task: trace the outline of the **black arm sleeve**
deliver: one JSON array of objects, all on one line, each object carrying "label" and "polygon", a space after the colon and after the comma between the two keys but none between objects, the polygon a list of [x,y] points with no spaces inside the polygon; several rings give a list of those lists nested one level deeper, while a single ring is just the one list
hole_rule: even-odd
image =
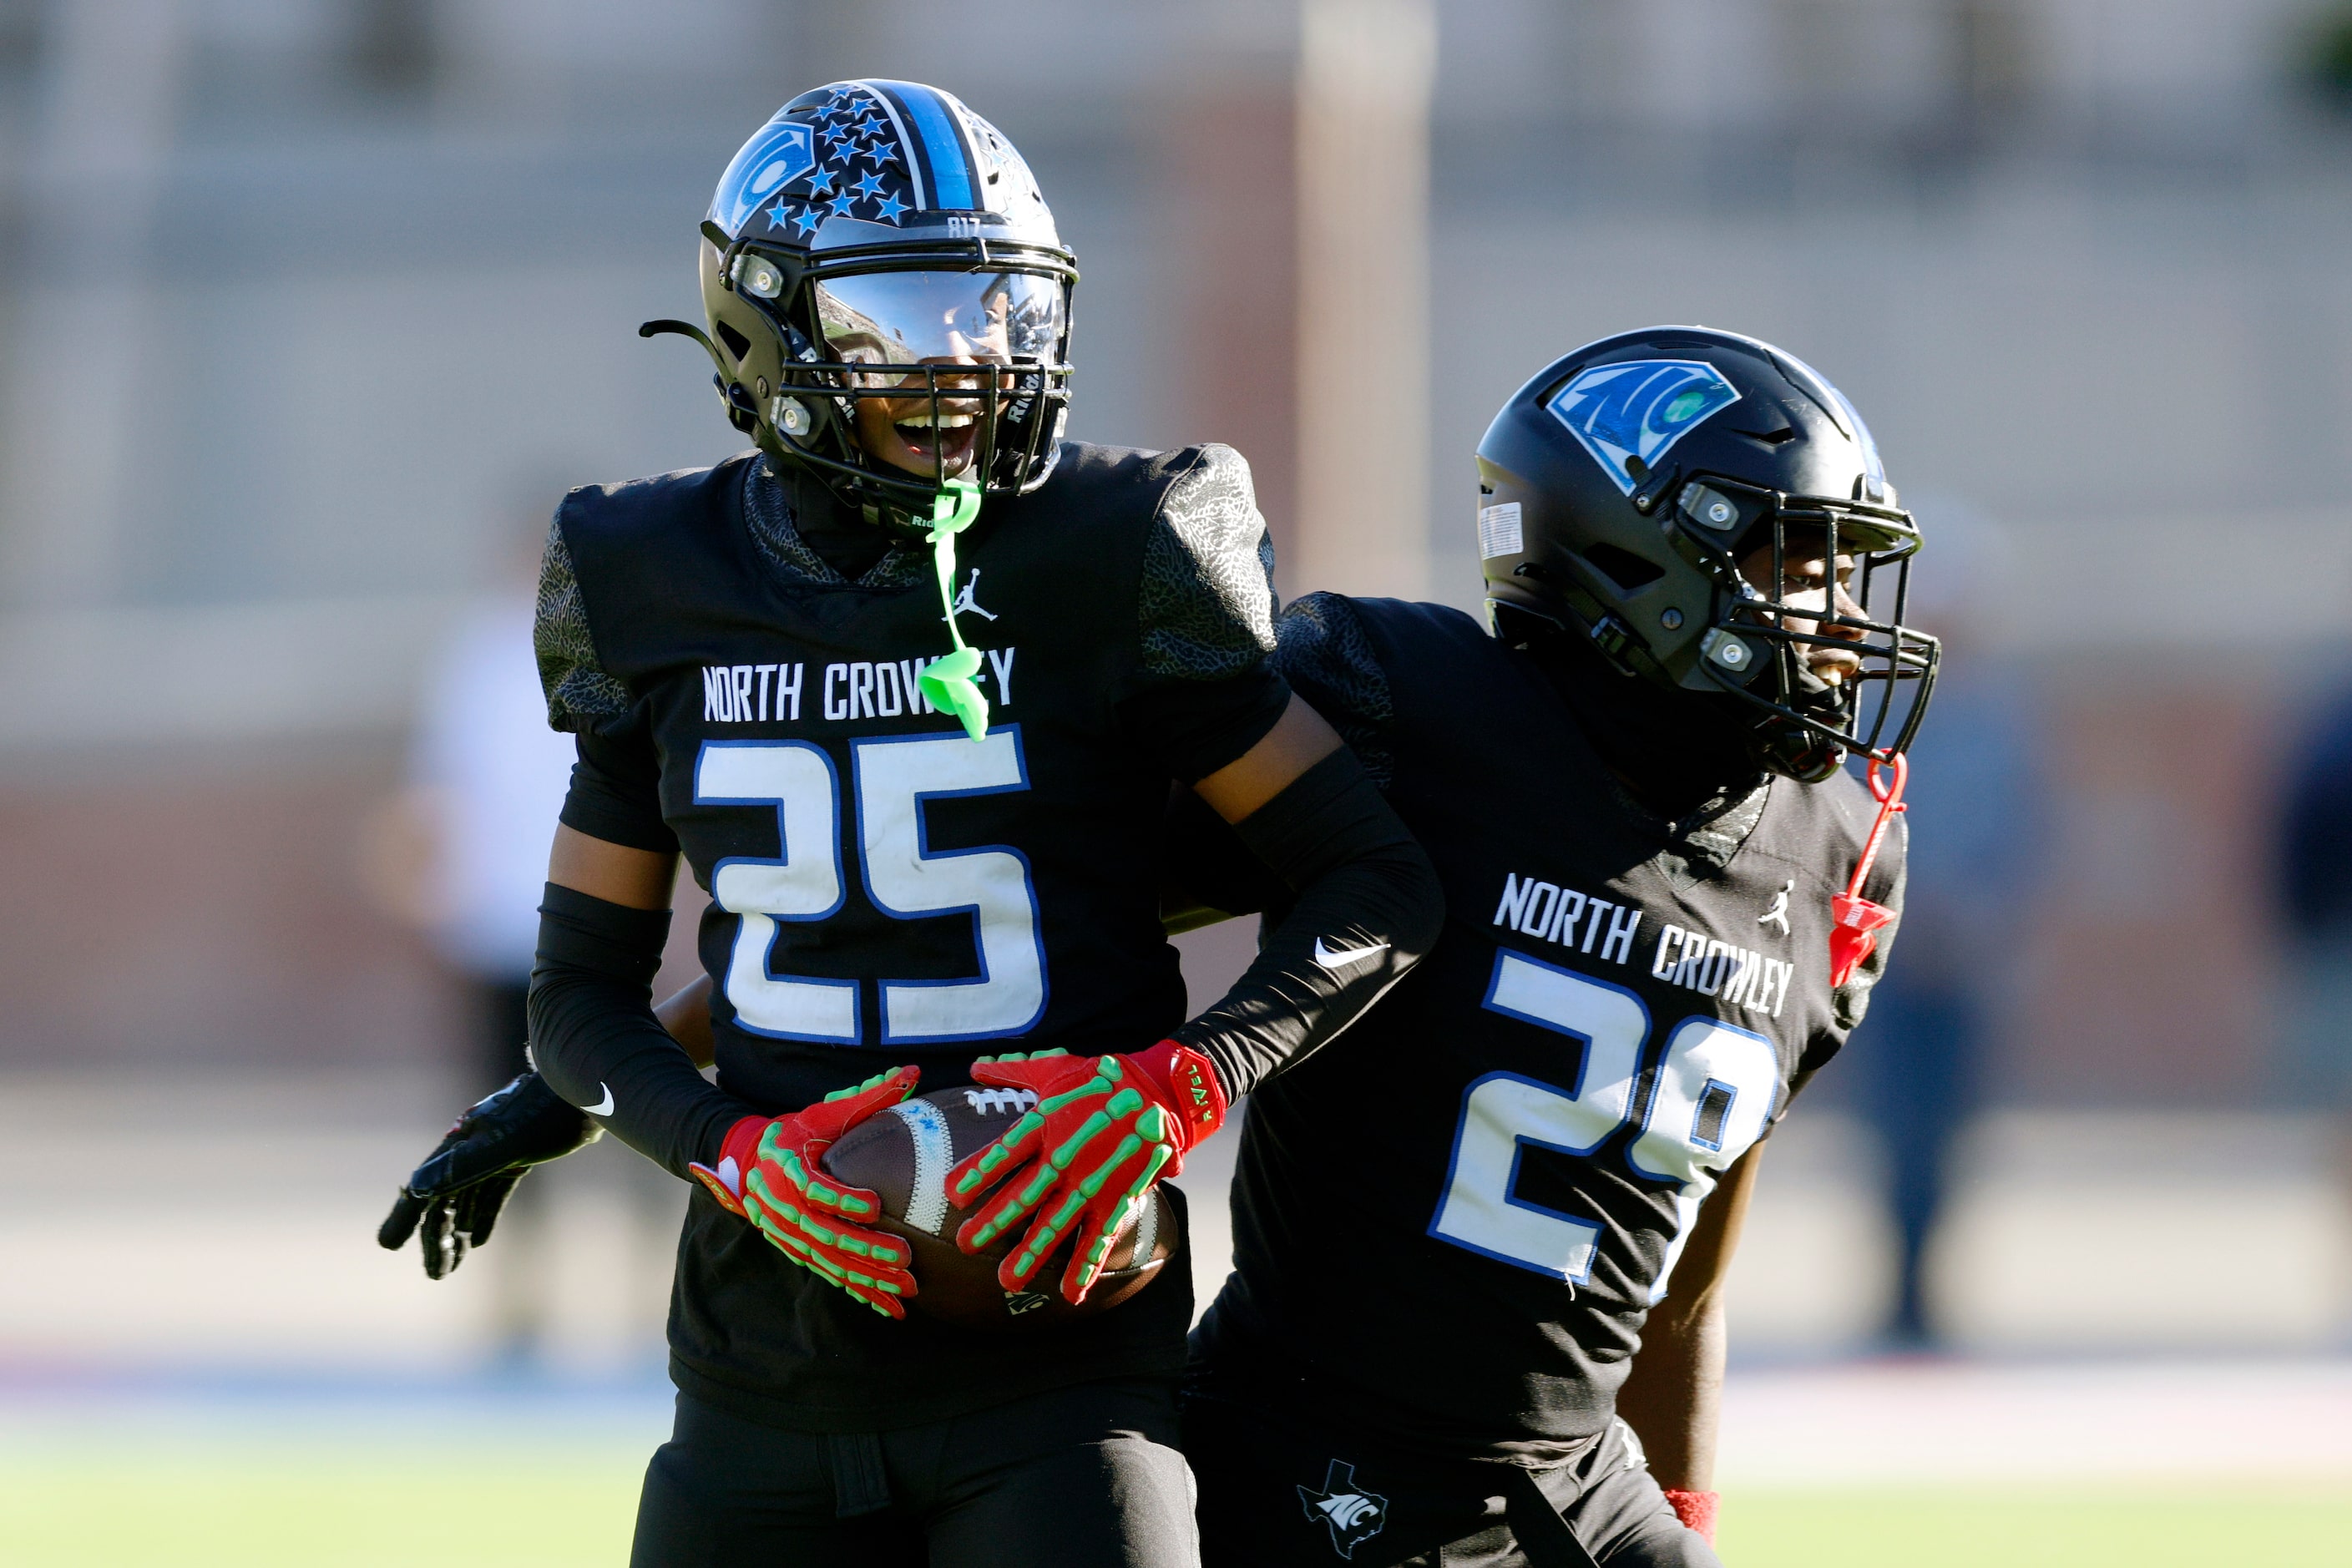
[{"label": "black arm sleeve", "polygon": [[1428,952],[1438,937],[1444,916],[1442,889],[1433,865],[1350,752],[1341,749],[1316,764],[1229,831],[1296,896],[1286,912],[1261,936],[1259,957],[1222,1000],[1178,1030],[1174,1037],[1209,1056],[1229,1097],[1237,1098],[1282,1068],[1312,1053],[1351,1023]]},{"label": "black arm sleeve", "polygon": [[1173,788],[1164,817],[1157,867],[1163,926],[1172,934],[1236,916],[1271,911],[1278,921],[1296,897],[1295,891],[1245,846],[1234,830],[1191,790]]},{"label": "black arm sleeve", "polygon": [[633,910],[551,883],[544,889],[540,942],[528,1000],[534,1066],[554,1092],[589,1112],[629,1146],[683,1178],[689,1163],[715,1163],[725,1133],[738,1120],[756,1113],[706,1081],[651,1011],[651,986],[669,925],[670,911]]}]

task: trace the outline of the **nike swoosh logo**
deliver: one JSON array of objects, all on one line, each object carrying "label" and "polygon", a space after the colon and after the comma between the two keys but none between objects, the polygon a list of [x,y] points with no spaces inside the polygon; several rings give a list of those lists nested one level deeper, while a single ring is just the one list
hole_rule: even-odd
[{"label": "nike swoosh logo", "polygon": [[610,1089],[600,1080],[600,1089],[603,1092],[603,1098],[599,1103],[581,1108],[588,1114],[595,1116],[607,1116],[614,1110],[614,1100]]},{"label": "nike swoosh logo", "polygon": [[1389,950],[1391,944],[1383,943],[1350,950],[1334,950],[1328,947],[1323,938],[1317,937],[1313,955],[1316,963],[1327,970],[1334,970],[1367,960]]}]

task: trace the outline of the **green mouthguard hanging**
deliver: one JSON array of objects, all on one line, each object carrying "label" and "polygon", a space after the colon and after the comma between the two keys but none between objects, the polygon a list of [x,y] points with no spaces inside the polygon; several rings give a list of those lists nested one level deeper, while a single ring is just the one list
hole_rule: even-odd
[{"label": "green mouthguard hanging", "polygon": [[973,681],[982,664],[981,653],[966,645],[956,622],[953,592],[956,561],[955,537],[976,518],[982,500],[980,487],[971,479],[950,479],[937,495],[929,540],[954,650],[931,662],[919,674],[919,684],[924,696],[937,708],[955,714],[972,741],[981,742],[987,732],[991,704]]}]

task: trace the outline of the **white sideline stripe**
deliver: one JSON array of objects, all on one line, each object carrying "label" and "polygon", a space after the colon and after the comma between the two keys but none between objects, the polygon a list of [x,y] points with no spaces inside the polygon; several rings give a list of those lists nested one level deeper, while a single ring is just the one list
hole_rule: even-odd
[{"label": "white sideline stripe", "polygon": [[2250,1478],[2276,1482],[2352,1480],[2352,1360],[2166,1359],[2117,1363],[1886,1362],[1788,1371],[1734,1371],[1727,1381],[1717,1477],[1729,1488],[1797,1488],[1873,1484],[2061,1483],[2086,1479]]},{"label": "white sideline stripe", "polygon": [[905,1100],[888,1110],[908,1126],[914,1150],[914,1173],[905,1224],[936,1237],[941,1234],[950,1209],[943,1182],[952,1163],[952,1145],[949,1130],[940,1110],[925,1100]]}]

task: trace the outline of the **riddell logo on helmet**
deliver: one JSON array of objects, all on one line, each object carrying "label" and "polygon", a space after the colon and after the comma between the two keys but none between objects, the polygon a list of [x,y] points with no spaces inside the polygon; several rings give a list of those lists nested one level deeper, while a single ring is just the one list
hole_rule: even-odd
[{"label": "riddell logo on helmet", "polygon": [[1640,360],[1607,363],[1581,371],[1545,405],[1607,472],[1622,492],[1629,494],[1677,441],[1716,413],[1739,400],[1740,394],[1715,367],[1702,361]]}]

